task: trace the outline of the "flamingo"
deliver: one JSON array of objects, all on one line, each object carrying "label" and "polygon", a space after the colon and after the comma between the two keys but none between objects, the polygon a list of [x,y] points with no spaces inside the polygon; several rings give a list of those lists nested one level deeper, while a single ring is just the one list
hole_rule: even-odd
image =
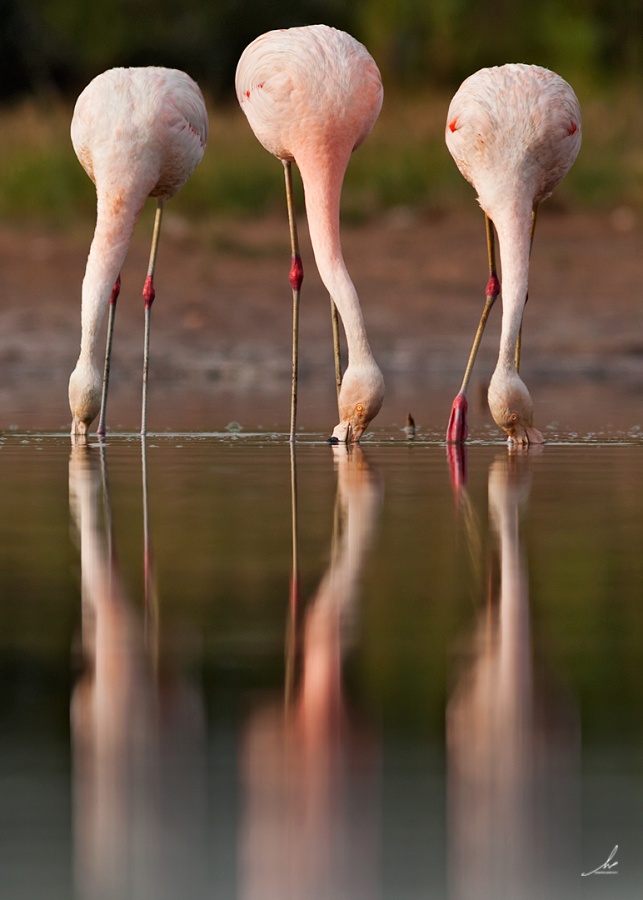
[{"label": "flamingo", "polygon": [[[142,418],[141,433],[146,431],[147,376],[148,370],[150,313],[155,294],[154,277],[163,206],[186,182],[202,158],[207,138],[208,122],[203,96],[195,82],[185,72],[159,67],[109,69],[93,79],[77,99],[71,126],[71,139],[77,157],[97,189],[97,219],[82,287],[81,347],[78,361],[69,381],[69,398],[72,417],[71,435],[85,435],[100,410],[98,433],[105,434],[105,415],[115,308],[120,289],[120,272],[136,222],[148,197],[156,198],[157,204],[149,265],[144,285],[145,329]],[[108,303],[110,309],[104,371],[102,376],[97,365],[98,333]]]},{"label": "flamingo", "polygon": [[501,256],[503,283],[503,315],[498,361],[489,385],[488,402],[495,421],[516,444],[543,443],[543,436],[533,425],[533,405],[528,389],[519,375],[521,325],[528,289],[529,258],[539,204],[551,194],[573,164],[581,146],[581,113],[579,103],[570,85],[554,72],[534,65],[509,64],[498,67],[481,69],[465,80],[451,101],[447,116],[446,144],[461,173],[477,190],[479,203],[485,214],[490,275],[487,287],[487,299],[460,390],[453,403],[446,440],[460,442],[466,440],[466,390],[479,344],[489,312],[500,291],[495,262],[494,226],[497,233]]},{"label": "flamingo", "polygon": [[348,351],[348,364],[343,376],[338,376],[338,406],[340,421],[331,435],[330,442],[358,441],[381,407],[385,383],[368,341],[358,295],[348,273],[342,254],[339,231],[340,198],[344,176],[352,151],[364,141],[372,129],[382,105],[383,91],[379,70],[365,47],[346,33],[322,24],[267,32],[256,39],[242,53],[236,70],[236,90],[238,101],[260,143],[283,162],[284,169],[292,255],[290,281],[293,292],[293,356],[290,441],[295,441],[297,396],[298,319],[299,297],[303,275],[292,197],[292,161],[297,163],[302,178],[311,241],[319,273],[343,321]]}]

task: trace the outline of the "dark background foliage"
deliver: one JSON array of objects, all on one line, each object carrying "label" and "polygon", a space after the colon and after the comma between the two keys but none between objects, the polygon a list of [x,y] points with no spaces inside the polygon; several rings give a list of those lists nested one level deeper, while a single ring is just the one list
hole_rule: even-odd
[{"label": "dark background foliage", "polygon": [[419,90],[427,83],[451,87],[479,66],[512,61],[533,62],[552,67],[566,77],[593,81],[636,80],[640,77],[643,39],[643,0],[561,0],[542,0],[537,4],[516,3],[512,0],[352,0],[218,0],[91,0],[2,0],[0,15],[0,100],[16,99],[29,94],[74,97],[95,74],[110,66],[159,64],[184,68],[218,99],[231,98],[236,62],[245,45],[261,32],[274,28],[322,22],[350,31],[368,46],[381,68],[388,86]]}]

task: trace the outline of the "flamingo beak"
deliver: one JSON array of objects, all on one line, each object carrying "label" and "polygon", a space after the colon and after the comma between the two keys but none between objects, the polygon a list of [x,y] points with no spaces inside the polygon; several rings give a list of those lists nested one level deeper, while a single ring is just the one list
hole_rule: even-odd
[{"label": "flamingo beak", "polygon": [[75,414],[72,419],[71,436],[74,437],[85,437],[88,435],[88,431],[89,427],[87,422],[85,422],[79,419]]},{"label": "flamingo beak", "polygon": [[508,432],[508,443],[519,446],[524,446],[544,444],[545,439],[541,432],[532,426],[524,426],[524,428],[518,429],[512,433]]},{"label": "flamingo beak", "polygon": [[351,427],[350,423],[344,420],[335,427],[332,434],[328,439],[328,443],[333,444],[345,444],[349,442],[351,438]]}]

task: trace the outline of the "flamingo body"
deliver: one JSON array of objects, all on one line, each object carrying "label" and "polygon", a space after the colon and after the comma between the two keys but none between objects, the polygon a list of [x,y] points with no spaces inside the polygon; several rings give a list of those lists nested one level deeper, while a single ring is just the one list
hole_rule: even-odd
[{"label": "flamingo body", "polygon": [[[183,186],[202,158],[207,138],[208,122],[202,94],[195,82],[182,71],[158,67],[110,69],[94,78],[77,99],[71,126],[72,144],[81,164],[96,186],[97,200],[97,220],[82,287],[81,349],[77,365],[70,378],[69,395],[72,418],[72,433],[84,434],[99,412],[102,377],[97,365],[98,333],[114,285],[118,278],[136,223],[147,197],[154,197],[161,203],[170,198]],[[154,297],[147,284],[149,304]]]},{"label": "flamingo body", "polygon": [[344,263],[339,236],[340,197],[344,176],[352,151],[364,141],[372,129],[382,105],[383,91],[379,70],[365,47],[346,33],[323,24],[269,32],[260,36],[247,47],[239,61],[236,74],[237,97],[253,131],[265,148],[281,160],[294,160],[300,171],[304,189],[307,216],[313,250],[320,275],[340,313],[347,339],[348,362],[338,399],[340,422],[332,434],[338,441],[358,440],[381,406],[384,392],[383,378],[370,349],[357,293]]},{"label": "flamingo body", "polygon": [[581,113],[578,101],[570,85],[555,73],[535,65],[508,64],[500,67],[482,69],[465,80],[453,98],[449,108],[445,133],[447,146],[462,174],[476,189],[480,206],[495,226],[499,240],[502,270],[503,318],[498,362],[489,386],[489,404],[496,423],[517,443],[540,442],[543,436],[533,427],[533,407],[528,390],[518,374],[515,355],[528,288],[529,261],[535,212],[542,201],[549,197],[576,159],[581,143]]}]

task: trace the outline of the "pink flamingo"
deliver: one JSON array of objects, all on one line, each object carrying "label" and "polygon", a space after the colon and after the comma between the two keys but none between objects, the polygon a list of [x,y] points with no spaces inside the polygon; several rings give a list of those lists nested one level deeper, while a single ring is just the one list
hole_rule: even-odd
[{"label": "pink flamingo", "polygon": [[[98,433],[105,434],[105,414],[115,307],[120,288],[120,273],[134,228],[148,196],[156,198],[157,206],[148,273],[144,284],[145,326],[142,420],[141,433],[146,431],[146,415],[150,312],[155,293],[153,280],[164,201],[176,194],[190,176],[202,158],[207,137],[208,123],[204,100],[196,83],[182,71],[157,67],[111,69],[99,75],[86,87],[77,100],[71,126],[71,138],[77,157],[97,188],[97,220],[82,287],[81,349],[77,364],[70,377],[69,396],[72,418],[72,435],[84,435],[100,410]],[[108,301],[110,310],[104,372],[100,374],[97,363],[98,334]]]},{"label": "pink flamingo", "polygon": [[[348,364],[342,379],[338,374],[338,404],[340,420],[331,437],[332,442],[357,441],[381,407],[384,393],[383,377],[375,361],[368,342],[358,296],[344,263],[339,234],[339,215],[342,184],[351,153],[369,135],[381,108],[383,93],[379,70],[366,48],[349,35],[322,24],[268,32],[252,42],[241,55],[236,72],[236,90],[239,103],[260,143],[284,163],[292,256],[290,280],[293,291],[293,369],[290,440],[295,438],[297,393],[297,338],[299,294],[304,273],[298,247],[292,195],[291,164],[294,159],[301,173],[312,245],[319,272],[341,317],[348,347]],[[336,344],[336,375],[338,366]]]},{"label": "pink flamingo", "polygon": [[503,282],[503,317],[498,361],[489,386],[488,401],[495,422],[507,433],[509,440],[519,444],[544,442],[543,436],[533,425],[533,404],[526,386],[519,375],[521,325],[528,289],[529,258],[539,204],[551,194],[574,162],[581,146],[581,115],[579,103],[571,87],[558,75],[541,67],[517,64],[480,70],[465,80],[453,98],[447,115],[446,144],[461,173],[475,188],[486,219],[490,275],[487,287],[487,299],[460,391],[454,400],[447,432],[447,441],[464,441],[467,435],[465,394],[479,344],[489,312],[500,291],[495,265],[494,226],[497,231],[501,255]]}]

